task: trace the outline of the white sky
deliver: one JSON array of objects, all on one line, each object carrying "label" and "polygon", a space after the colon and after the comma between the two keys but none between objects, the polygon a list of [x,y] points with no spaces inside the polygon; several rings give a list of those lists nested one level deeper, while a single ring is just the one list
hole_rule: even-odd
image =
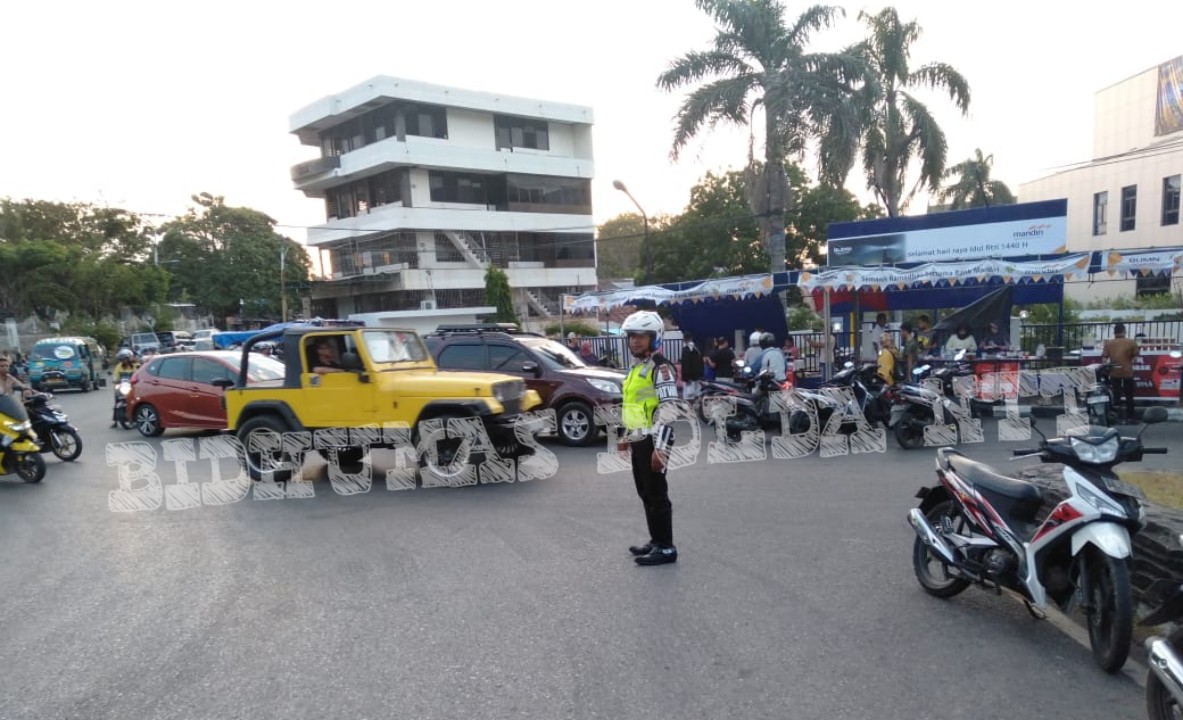
[{"label": "white sky", "polygon": [[[681,212],[691,187],[706,171],[741,167],[746,157],[747,132],[731,130],[705,134],[675,165],[668,159],[674,116],[682,95],[657,91],[654,81],[670,60],[689,50],[706,48],[714,28],[690,0],[371,0],[269,3],[246,0],[191,3],[64,1],[51,3],[7,2],[0,15],[5,37],[0,46],[0,135],[6,143],[0,161],[0,197],[92,202],[144,213],[181,214],[198,191],[224,195],[228,203],[262,210],[287,226],[281,231],[302,242],[305,227],[323,221],[323,204],[292,190],[289,168],[318,154],[288,133],[289,116],[303,106],[379,74],[594,107],[597,175],[592,190],[597,223],[633,208],[628,198],[611,188],[613,178],[622,178],[650,215]],[[931,103],[948,136],[950,165],[967,157],[978,147],[995,158],[994,174],[1017,192],[1019,184],[1091,156],[1094,92],[1183,53],[1183,1],[1131,0],[1105,7],[1058,0],[996,0],[984,4],[942,0],[901,0],[895,4],[904,19],[918,19],[925,33],[914,48],[913,64],[941,60],[964,73],[972,88],[971,115],[963,120],[946,100]],[[847,18],[835,29],[816,36],[816,49],[835,49],[862,36],[858,10],[878,11],[883,5],[846,4]],[[869,201],[857,169],[846,186]],[[789,17],[795,17],[807,4],[787,3]]]}]

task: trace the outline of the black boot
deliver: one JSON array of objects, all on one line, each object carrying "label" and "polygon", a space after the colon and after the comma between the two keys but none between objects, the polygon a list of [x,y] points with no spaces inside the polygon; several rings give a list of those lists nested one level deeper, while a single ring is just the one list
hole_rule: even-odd
[{"label": "black boot", "polygon": [[673,546],[669,546],[663,547],[654,545],[649,553],[636,557],[635,561],[638,565],[647,566],[674,563],[677,561],[677,549]]}]

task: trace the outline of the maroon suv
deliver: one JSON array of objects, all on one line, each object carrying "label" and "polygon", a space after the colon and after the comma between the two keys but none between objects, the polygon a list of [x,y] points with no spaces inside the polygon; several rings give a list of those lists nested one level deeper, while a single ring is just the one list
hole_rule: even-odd
[{"label": "maroon suv", "polygon": [[481,324],[444,326],[423,338],[440,370],[488,371],[516,375],[524,379],[529,389],[536,390],[542,398],[543,408],[555,410],[558,437],[567,445],[586,446],[595,443],[602,428],[595,426],[594,406],[621,402],[621,386],[626,376],[620,371],[588,365],[565,346],[540,334],[525,332],[498,325]]}]

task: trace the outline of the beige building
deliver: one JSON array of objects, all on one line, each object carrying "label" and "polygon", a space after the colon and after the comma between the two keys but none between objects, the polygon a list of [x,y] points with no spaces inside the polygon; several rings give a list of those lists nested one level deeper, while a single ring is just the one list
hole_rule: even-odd
[{"label": "beige building", "polygon": [[[1067,240],[1069,252],[1158,248],[1183,246],[1183,226],[1180,222],[1180,191],[1183,174],[1183,57],[1176,58],[1097,92],[1095,99],[1094,136],[1091,160],[1075,167],[1019,186],[1020,203],[1063,198],[1068,199]],[[1173,278],[1155,276],[1133,279],[1095,278],[1101,282],[1071,282],[1066,289],[1069,296],[1082,301],[1165,292],[1183,288],[1183,276],[1177,270]]]}]

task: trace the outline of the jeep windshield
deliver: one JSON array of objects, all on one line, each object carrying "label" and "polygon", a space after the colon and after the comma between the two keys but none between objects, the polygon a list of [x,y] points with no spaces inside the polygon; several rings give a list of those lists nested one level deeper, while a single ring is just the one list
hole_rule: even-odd
[{"label": "jeep windshield", "polygon": [[519,341],[540,355],[543,361],[549,368],[558,370],[588,367],[581,359],[560,343],[544,338],[522,337]]},{"label": "jeep windshield", "polygon": [[415,333],[403,331],[367,330],[362,332],[364,345],[372,361],[377,364],[388,363],[420,362],[427,360],[429,356],[419,337]]}]

